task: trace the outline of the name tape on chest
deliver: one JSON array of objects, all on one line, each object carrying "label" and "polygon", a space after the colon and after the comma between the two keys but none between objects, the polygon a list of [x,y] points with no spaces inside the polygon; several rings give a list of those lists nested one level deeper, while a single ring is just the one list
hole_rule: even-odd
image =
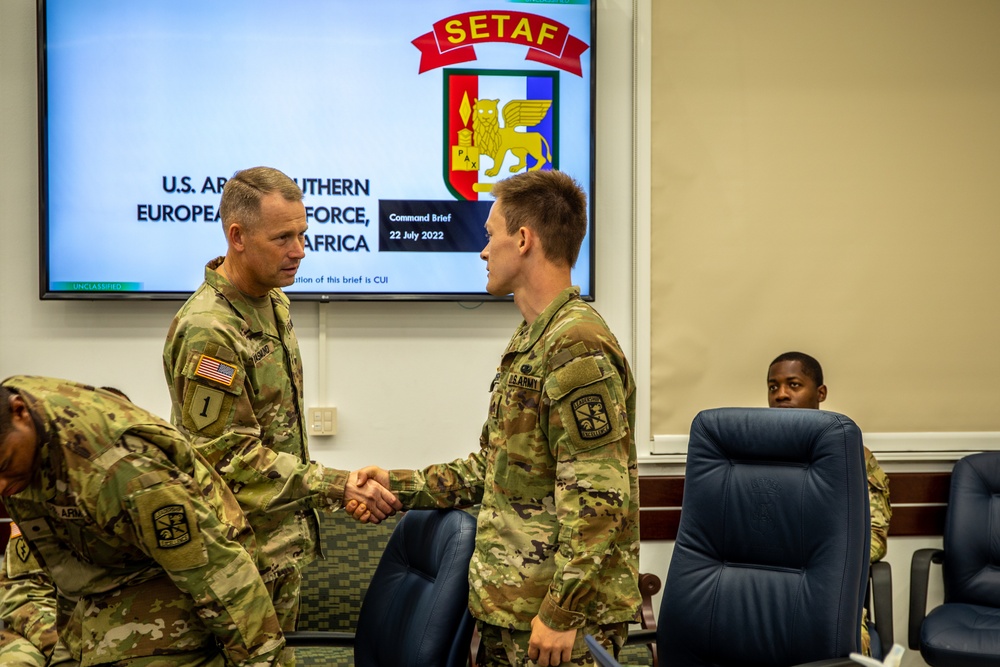
[{"label": "name tape on chest", "polygon": [[270,343],[266,343],[252,355],[251,360],[254,365],[258,365],[261,360],[262,360],[272,353],[273,349]]},{"label": "name tape on chest", "polygon": [[511,373],[508,377],[507,382],[507,386],[511,387],[527,389],[534,391],[541,391],[542,387],[542,380],[540,377],[525,375],[518,373]]},{"label": "name tape on chest", "polygon": [[59,518],[64,520],[77,521],[87,520],[87,516],[79,507],[73,506],[58,506],[54,505],[52,506]]}]

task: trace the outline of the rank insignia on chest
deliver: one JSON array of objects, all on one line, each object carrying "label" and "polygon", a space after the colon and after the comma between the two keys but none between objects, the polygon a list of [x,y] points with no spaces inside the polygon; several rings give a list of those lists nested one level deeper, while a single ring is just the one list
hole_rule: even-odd
[{"label": "rank insignia on chest", "polygon": [[157,543],[160,548],[173,548],[178,547],[190,541],[191,537],[185,508],[181,505],[166,505],[153,512],[153,522],[157,537]]}]

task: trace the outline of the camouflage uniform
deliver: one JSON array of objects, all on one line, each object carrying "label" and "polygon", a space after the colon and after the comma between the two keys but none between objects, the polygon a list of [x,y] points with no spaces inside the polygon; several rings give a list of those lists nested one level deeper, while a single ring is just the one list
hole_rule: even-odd
[{"label": "camouflage uniform", "polygon": [[[892,513],[889,495],[889,479],[870,450],[864,446],[865,459],[868,481],[871,521],[871,532],[870,561],[875,562],[882,559],[886,555],[889,525]],[[870,639],[867,624],[862,622],[862,651],[864,655],[870,655]]]},{"label": "camouflage uniform", "polygon": [[[3,622],[5,630],[0,633],[0,664],[27,665],[45,665],[52,653],[58,639],[56,628],[57,616],[57,605],[55,588],[48,576],[38,563],[15,523],[10,523],[11,537],[7,545],[3,565],[0,569],[0,618]],[[72,609],[72,602],[64,599],[64,612]]]},{"label": "camouflage uniform", "polygon": [[880,560],[886,555],[889,525],[892,513],[889,495],[889,479],[870,450],[864,446],[865,459],[868,479],[871,519],[871,538],[870,557],[871,563]]},{"label": "camouflage uniform", "polygon": [[46,570],[59,593],[78,600],[69,619],[57,621],[60,641],[83,667],[128,660],[130,665],[275,665],[284,643],[274,610],[252,558],[253,535],[232,494],[176,430],[167,423],[111,393],[62,380],[20,376],[2,383],[25,401],[38,433],[38,465],[31,487],[4,499],[11,517],[18,523],[33,555]]},{"label": "camouflage uniform", "polygon": [[262,300],[272,308],[276,325],[260,314],[254,303],[215,270],[224,258],[217,258],[206,266],[205,281],[176,314],[167,337],[163,355],[164,369],[172,400],[171,422],[186,435],[229,484],[252,526],[258,542],[258,566],[271,591],[284,630],[294,630],[297,615],[300,577],[298,570],[319,555],[317,507],[332,510],[341,507],[348,471],[332,470],[309,460],[302,402],[302,364],[289,313],[289,299],[277,288]]},{"label": "camouflage uniform", "polygon": [[[579,629],[589,624],[608,625],[631,621],[641,601],[638,585],[638,476],[634,437],[635,397],[633,377],[618,343],[601,317],[581,299],[577,288],[567,288],[529,325],[523,321],[509,343],[491,387],[490,412],[480,439],[480,450],[463,459],[417,471],[390,471],[390,486],[406,507],[466,506],[481,502],[474,555],[470,564],[470,609],[479,622],[502,629],[530,632],[533,616],[555,630]],[[586,650],[581,641],[573,659],[582,658]]]}]

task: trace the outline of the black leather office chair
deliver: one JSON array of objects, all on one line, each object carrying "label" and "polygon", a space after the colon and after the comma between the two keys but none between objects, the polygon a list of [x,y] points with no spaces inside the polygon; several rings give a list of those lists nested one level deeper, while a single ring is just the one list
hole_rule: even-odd
[{"label": "black leather office chair", "polygon": [[[870,517],[861,433],[855,423],[843,415],[817,410],[755,408],[725,408],[700,412],[693,422],[688,447],[685,485],[678,535],[668,571],[656,627],[660,661],[671,667],[719,665],[856,665],[847,657],[860,649],[860,626],[869,570]],[[638,632],[629,643],[644,641]]]},{"label": "black leather office chair", "polygon": [[[925,662],[934,667],[971,667],[1000,665],[1000,451],[968,455],[955,464],[952,474],[949,501],[945,522],[943,549],[920,549],[913,554],[911,566],[909,629],[909,647],[920,651]],[[926,613],[927,589],[931,562],[942,564],[945,603]]]},{"label": "black leather office chair", "polygon": [[287,633],[288,646],[304,647],[353,645],[355,667],[459,667],[468,663],[473,621],[468,609],[468,566],[474,549],[476,521],[470,514],[459,510],[410,510],[400,519],[391,535],[362,602],[355,633],[315,631]]}]

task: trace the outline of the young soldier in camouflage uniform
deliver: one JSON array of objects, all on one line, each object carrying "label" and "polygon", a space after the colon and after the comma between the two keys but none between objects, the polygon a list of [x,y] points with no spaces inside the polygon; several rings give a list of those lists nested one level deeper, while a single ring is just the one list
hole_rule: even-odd
[{"label": "young soldier in camouflage uniform", "polygon": [[279,289],[292,284],[304,251],[304,235],[307,227],[301,189],[283,173],[263,166],[238,172],[225,185],[219,210],[228,244],[227,255],[207,264],[204,282],[177,313],[170,328],[163,353],[164,369],[172,400],[171,419],[230,485],[254,530],[258,545],[258,563],[285,632],[296,628],[302,568],[319,554],[317,509],[334,510],[352,502],[362,502],[379,521],[395,511],[399,501],[375,483],[345,486],[350,473],[325,467],[309,460],[302,392],[302,363],[289,312],[289,298]]},{"label": "young soldier in camouflage uniform", "polygon": [[489,294],[500,296],[511,294],[524,319],[508,344],[491,387],[490,411],[480,439],[480,450],[463,459],[417,471],[386,471],[372,466],[362,471],[389,485],[407,508],[480,505],[475,551],[470,566],[470,607],[481,633],[478,665],[592,665],[583,635],[591,634],[617,656],[641,600],[638,588],[638,478],[634,437],[635,385],[627,362],[618,342],[598,313],[581,299],[569,276],[587,227],[586,195],[571,178],[557,171],[531,171],[500,181],[492,189],[496,199],[486,224],[488,242],[480,256],[487,262]]},{"label": "young soldier in camouflage uniform", "polygon": [[284,643],[276,614],[252,556],[254,537],[234,498],[217,474],[199,458],[184,437],[170,425],[111,392],[57,379],[21,376],[7,379],[0,387],[0,491],[12,519],[18,524],[32,553],[61,594],[77,601],[70,617],[57,619],[58,643],[81,665],[115,664],[126,659],[131,667],[252,665],[275,666]]},{"label": "young soldier in camouflage uniform", "polygon": [[[777,357],[769,366],[768,377],[768,407],[818,409],[827,396],[827,389],[824,383],[822,367],[816,359],[807,354],[799,352],[787,352]],[[889,480],[871,451],[864,446],[870,503],[871,531],[870,562],[876,562],[886,555],[889,524],[892,512],[889,497]],[[870,638],[867,626],[863,619],[861,627],[863,655],[870,656]]]}]

